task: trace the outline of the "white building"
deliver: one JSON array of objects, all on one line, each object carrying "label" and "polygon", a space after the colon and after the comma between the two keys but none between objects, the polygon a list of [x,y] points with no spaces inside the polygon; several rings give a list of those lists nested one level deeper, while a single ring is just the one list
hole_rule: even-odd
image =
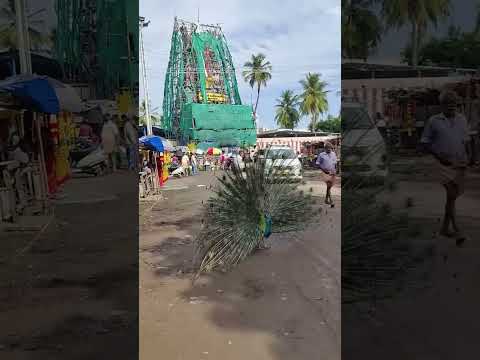
[{"label": "white building", "polygon": [[256,144],[258,149],[264,149],[271,145],[287,145],[297,152],[302,152],[305,146],[313,144],[321,144],[327,141],[338,143],[340,139],[340,134],[335,134],[320,132],[312,132],[305,130],[278,129],[263,132],[257,134],[257,139]]}]

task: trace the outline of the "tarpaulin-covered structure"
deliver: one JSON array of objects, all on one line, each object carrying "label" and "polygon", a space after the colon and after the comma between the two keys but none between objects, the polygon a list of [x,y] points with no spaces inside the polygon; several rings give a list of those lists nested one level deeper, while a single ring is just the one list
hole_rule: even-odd
[{"label": "tarpaulin-covered structure", "polygon": [[123,93],[130,97],[136,97],[138,93],[138,37],[139,23],[138,2],[129,0],[55,0],[55,10],[58,21],[55,40],[55,57],[61,65],[67,79],[77,82],[95,83],[96,97],[101,98],[111,98],[111,95]]},{"label": "tarpaulin-covered structure", "polygon": [[169,62],[165,80],[163,110],[165,128],[170,136],[184,144],[191,142],[212,141],[218,146],[250,146],[255,144],[256,136],[256,130],[251,106],[242,105],[240,97],[233,63],[224,34],[219,26],[201,25],[175,19]]}]

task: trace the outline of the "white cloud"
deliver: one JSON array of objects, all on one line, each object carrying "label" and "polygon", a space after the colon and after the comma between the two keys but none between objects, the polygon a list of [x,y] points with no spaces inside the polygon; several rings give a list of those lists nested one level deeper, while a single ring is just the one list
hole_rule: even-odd
[{"label": "white cloud", "polygon": [[[308,1],[284,1],[232,0],[228,2],[228,6],[219,6],[219,3],[190,0],[162,3],[161,10],[156,0],[140,0],[140,14],[152,22],[144,31],[144,38],[148,67],[150,95],[155,106],[161,105],[163,98],[163,84],[169,56],[171,34],[173,27],[174,16],[193,21],[197,18],[197,9],[200,8],[200,23],[220,23],[225,34],[237,72],[237,78],[243,102],[250,103],[251,88],[241,79],[242,64],[249,59],[252,53],[263,52],[273,66],[273,77],[267,88],[262,89],[258,111],[264,126],[274,127],[274,110],[275,100],[284,89],[300,90],[299,80],[309,72],[319,72],[330,85],[330,92],[329,98],[331,113],[338,113],[341,99],[336,95],[340,88],[340,0]],[[300,126],[305,127],[308,122],[306,118]]]}]

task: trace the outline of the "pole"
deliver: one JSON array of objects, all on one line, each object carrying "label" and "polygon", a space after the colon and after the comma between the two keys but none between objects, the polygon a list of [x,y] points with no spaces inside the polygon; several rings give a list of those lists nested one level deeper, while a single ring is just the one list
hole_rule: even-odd
[{"label": "pole", "polygon": [[39,117],[37,113],[33,113],[33,121],[35,124],[39,149],[39,162],[41,174],[42,185],[43,190],[42,199],[44,203],[43,210],[46,211],[48,210],[48,195],[49,191],[48,186],[48,179],[46,167],[46,163],[44,150],[43,145],[43,141],[40,123]]},{"label": "pole", "polygon": [[31,74],[32,72],[31,64],[30,45],[27,16],[26,15],[25,0],[15,0],[16,25],[17,33],[17,46],[19,55],[20,65],[20,74]]},{"label": "pole", "polygon": [[150,103],[148,89],[148,85],[146,68],[146,64],[144,50],[143,36],[142,31],[143,27],[149,26],[145,24],[145,20],[142,16],[140,19],[139,37],[141,62],[142,62],[142,74],[144,91],[145,113],[146,120],[147,124],[147,135],[152,135],[153,133],[150,114],[150,108],[149,110]]}]

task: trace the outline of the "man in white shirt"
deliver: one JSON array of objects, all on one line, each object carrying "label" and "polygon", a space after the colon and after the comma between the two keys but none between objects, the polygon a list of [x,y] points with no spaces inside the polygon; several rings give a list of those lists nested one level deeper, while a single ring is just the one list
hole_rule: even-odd
[{"label": "man in white shirt", "polygon": [[18,167],[15,172],[15,187],[18,197],[19,202],[18,204],[19,208],[23,209],[27,203],[26,192],[25,194],[26,180],[27,180],[25,176],[32,169],[28,166],[29,162],[29,155],[24,151],[22,142],[18,135],[14,135],[11,140],[13,149],[10,153],[10,159],[18,163]]},{"label": "man in white shirt", "polygon": [[182,165],[182,169],[183,168],[186,175],[187,176],[191,175],[190,166],[190,160],[187,154],[188,153],[184,153],[184,154],[181,161]]},{"label": "man in white shirt", "polygon": [[119,140],[119,131],[117,126],[112,120],[111,115],[107,114],[105,123],[104,123],[101,134],[102,142],[103,149],[107,157],[108,165],[114,173],[116,170],[116,153]]},{"label": "man in white shirt", "polygon": [[[453,92],[449,91],[444,93],[440,97],[440,102],[443,109],[442,113],[432,116],[427,123],[421,138],[421,142],[423,150],[433,155],[437,161],[436,164],[438,168],[436,174],[440,177],[439,180],[446,190],[446,199],[445,214],[440,234],[449,237],[455,236],[458,247],[465,241],[465,237],[461,233],[456,223],[455,206],[456,199],[463,194],[467,164],[468,160],[467,155],[467,145],[469,140],[468,127],[465,117],[457,112],[457,95]],[[450,232],[450,225],[452,225],[453,233]]]},{"label": "man in white shirt", "polygon": [[333,150],[333,145],[327,141],[325,144],[325,150],[318,155],[317,159],[316,164],[322,172],[323,179],[326,183],[327,187],[325,199],[325,203],[330,205],[331,207],[335,207],[331,195],[331,189],[333,185],[335,180],[337,159],[335,152]]},{"label": "man in white shirt", "polygon": [[136,169],[138,164],[138,133],[133,122],[133,120],[125,115],[122,115],[125,121],[124,130],[124,137],[127,148],[128,166],[130,170]]}]

